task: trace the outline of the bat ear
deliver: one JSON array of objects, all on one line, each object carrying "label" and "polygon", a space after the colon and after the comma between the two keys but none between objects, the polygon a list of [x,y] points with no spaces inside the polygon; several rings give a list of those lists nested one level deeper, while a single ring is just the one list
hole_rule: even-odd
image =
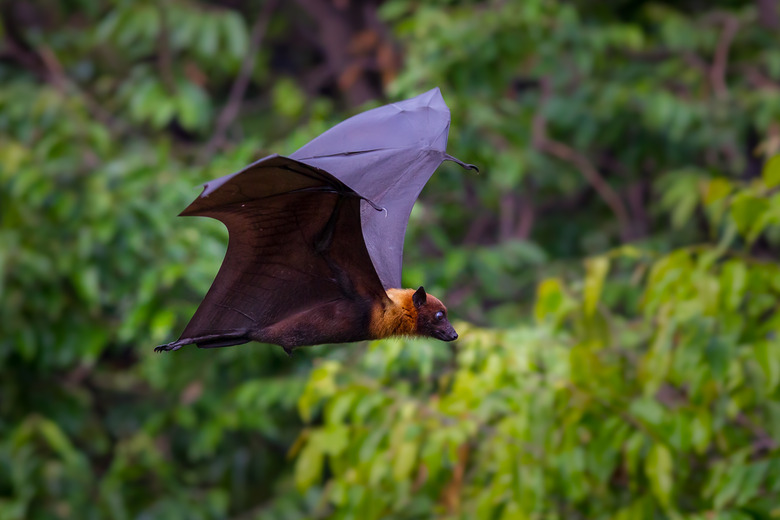
[{"label": "bat ear", "polygon": [[427,295],[425,290],[423,286],[420,286],[417,290],[412,297],[413,303],[416,308],[418,308],[426,303],[427,299]]}]

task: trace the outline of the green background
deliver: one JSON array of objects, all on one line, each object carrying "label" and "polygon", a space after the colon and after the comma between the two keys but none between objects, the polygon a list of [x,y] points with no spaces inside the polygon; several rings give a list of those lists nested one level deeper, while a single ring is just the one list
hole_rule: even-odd
[{"label": "green background", "polygon": [[[324,0],[266,1],[26,0],[0,3],[0,519],[298,518],[629,519],[780,519],[780,7],[775,0],[648,2],[623,0],[385,1]],[[216,220],[174,218],[199,192],[199,185],[271,153],[286,154],[352,113],[428,90],[438,85],[452,111],[449,153],[481,167],[479,176],[447,163],[433,176],[412,213],[406,244],[404,283],[443,298],[462,338],[456,343],[395,340],[300,349],[289,359],[278,346],[255,345],[154,355],[153,346],[176,339],[208,288],[225,253],[226,231]]]}]

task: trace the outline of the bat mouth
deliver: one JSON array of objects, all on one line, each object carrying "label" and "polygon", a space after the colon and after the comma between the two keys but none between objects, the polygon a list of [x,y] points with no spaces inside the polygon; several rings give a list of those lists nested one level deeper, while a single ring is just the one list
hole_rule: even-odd
[{"label": "bat mouth", "polygon": [[437,331],[432,335],[436,338],[442,341],[449,342],[456,340],[459,337],[457,332],[453,329],[443,331]]}]

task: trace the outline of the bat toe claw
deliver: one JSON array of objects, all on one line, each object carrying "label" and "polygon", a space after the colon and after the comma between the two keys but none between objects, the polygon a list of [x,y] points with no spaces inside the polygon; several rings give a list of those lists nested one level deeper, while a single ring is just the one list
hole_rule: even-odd
[{"label": "bat toe claw", "polygon": [[180,343],[178,342],[174,342],[167,344],[158,346],[154,348],[154,352],[159,353],[159,352],[168,351],[174,351],[179,349],[182,345],[176,343]]}]

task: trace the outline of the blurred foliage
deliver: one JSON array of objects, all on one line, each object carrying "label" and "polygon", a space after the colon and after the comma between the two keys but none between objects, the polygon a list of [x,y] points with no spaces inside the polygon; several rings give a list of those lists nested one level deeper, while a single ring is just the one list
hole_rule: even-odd
[{"label": "blurred foliage", "polygon": [[[303,490],[321,481],[326,461],[329,474],[324,489],[335,518],[416,518],[434,514],[455,518],[776,518],[780,487],[780,400],[780,312],[780,266],[714,244],[684,247],[656,257],[630,245],[585,260],[584,279],[567,281],[555,276],[539,282],[533,323],[500,331],[459,324],[462,337],[451,355],[431,342],[393,341],[375,342],[362,358],[347,362],[323,361],[315,368],[298,403],[301,418],[313,424],[302,432],[292,451],[297,452],[296,483]],[[759,199],[756,223],[780,205],[749,193],[768,193],[769,167],[763,179],[746,188],[738,188],[726,204],[728,226],[740,228],[742,197]],[[744,238],[749,239],[755,228],[746,225]]]},{"label": "blurred foliage", "polygon": [[[780,16],[773,0],[702,2],[482,1],[180,1],[30,0],[0,4],[0,503],[0,519],[99,518],[637,518],[739,519],[780,517],[780,311]],[[268,153],[289,153],[345,116],[383,101],[408,97],[438,85],[453,112],[450,153],[481,167],[480,176],[444,165],[427,186],[410,219],[404,275],[406,286],[423,285],[447,303],[463,339],[455,344],[400,340],[300,350],[290,359],[279,349],[256,345],[153,356],[151,348],[178,335],[208,287],[224,254],[226,234],[218,222],[173,218],[196,194],[200,182],[229,173]]]}]

